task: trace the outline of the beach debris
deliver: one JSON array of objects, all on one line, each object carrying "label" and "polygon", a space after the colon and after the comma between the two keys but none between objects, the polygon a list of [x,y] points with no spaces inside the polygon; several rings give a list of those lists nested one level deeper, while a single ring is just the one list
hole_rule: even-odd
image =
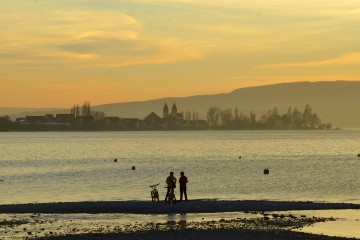
[{"label": "beach debris", "polygon": [[[286,214],[276,213],[260,218],[222,218],[219,220],[207,220],[203,216],[202,221],[174,220],[170,220],[162,222],[156,222],[136,221],[132,224],[127,224],[116,220],[118,216],[114,216],[104,221],[100,216],[99,220],[96,215],[88,215],[94,219],[90,222],[84,221],[79,226],[74,226],[74,219],[70,216],[56,216],[56,221],[53,215],[40,215],[41,219],[35,219],[30,217],[34,215],[27,215],[24,217],[14,216],[14,219],[9,219],[6,221],[25,221],[26,227],[17,224],[8,226],[13,230],[7,230],[8,225],[1,229],[2,224],[0,219],[0,232],[6,235],[4,239],[75,239],[112,239],[111,236],[119,234],[127,239],[150,239],[151,234],[158,233],[174,236],[178,232],[188,229],[199,233],[203,231],[207,236],[207,231],[219,230],[232,232],[238,230],[242,233],[257,231],[266,231],[266,235],[272,232],[276,235],[280,232],[312,225],[319,222],[336,221],[336,218],[321,218],[315,217],[293,218]],[[306,239],[302,237],[284,238],[263,238],[266,239]],[[331,238],[313,238],[316,239],[333,239]],[[263,214],[267,214],[264,212],[257,212]],[[190,235],[190,239],[199,239],[193,238]],[[19,230],[27,229],[23,232]],[[251,239],[259,239],[257,238],[248,238]]]},{"label": "beach debris", "polygon": [[114,162],[117,162],[117,158],[116,159],[115,157]]},{"label": "beach debris", "polygon": [[131,170],[136,170],[135,166],[132,166]]},{"label": "beach debris", "polygon": [[263,173],[266,175],[269,174],[269,169],[264,169]]}]

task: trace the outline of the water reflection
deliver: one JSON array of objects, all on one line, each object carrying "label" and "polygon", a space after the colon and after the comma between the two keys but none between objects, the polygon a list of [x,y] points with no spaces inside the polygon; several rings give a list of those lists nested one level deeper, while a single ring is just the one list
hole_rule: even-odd
[{"label": "water reflection", "polygon": [[360,238],[360,210],[319,210],[317,211],[299,211],[295,213],[300,214],[310,214],[317,217],[333,217],[337,219],[334,223],[330,221],[326,222],[315,223],[314,225],[305,227],[300,231],[315,234],[322,234],[330,236],[338,236],[352,238]]},{"label": "water reflection", "polygon": [[[34,236],[39,237],[49,235],[54,235],[67,233],[76,234],[90,232],[94,230],[104,232],[120,231],[127,232],[130,228],[134,231],[145,231],[148,229],[154,229],[153,226],[158,226],[162,228],[177,230],[193,226],[191,224],[204,222],[229,220],[234,219],[263,219],[265,215],[259,212],[231,212],[229,213],[207,213],[185,214],[163,214],[157,215],[125,214],[0,214],[0,219],[6,219],[7,222],[13,224],[0,224],[0,236],[4,239],[23,239],[29,236]],[[360,238],[360,210],[319,210],[317,211],[268,212],[266,215],[290,215],[300,218],[304,216],[311,219],[313,217],[332,218],[336,218],[336,221],[328,221],[315,224],[296,231],[300,231],[331,236],[352,237]]]}]

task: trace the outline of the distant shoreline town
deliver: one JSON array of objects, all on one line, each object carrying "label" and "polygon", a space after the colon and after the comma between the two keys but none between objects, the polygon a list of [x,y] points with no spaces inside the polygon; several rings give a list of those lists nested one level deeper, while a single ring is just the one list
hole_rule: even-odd
[{"label": "distant shoreline town", "polygon": [[276,106],[258,119],[254,111],[250,111],[249,116],[237,108],[233,109],[229,108],[225,109],[214,107],[209,108],[207,112],[207,120],[200,119],[198,112],[178,112],[175,101],[170,109],[166,102],[163,107],[163,116],[161,117],[154,112],[152,112],[143,119],[135,118],[123,118],[112,116],[106,116],[104,112],[94,111],[91,110],[90,102],[85,102],[82,106],[74,105],[69,114],[47,114],[40,116],[26,116],[22,118],[18,118],[13,122],[9,116],[0,116],[0,131],[117,131],[138,130],[142,131],[151,130],[305,130],[313,130],[317,129],[324,130],[329,130],[333,128],[331,123],[323,124],[317,114],[312,112],[312,108],[307,104],[302,113],[296,108],[289,107],[285,114],[280,114]]}]

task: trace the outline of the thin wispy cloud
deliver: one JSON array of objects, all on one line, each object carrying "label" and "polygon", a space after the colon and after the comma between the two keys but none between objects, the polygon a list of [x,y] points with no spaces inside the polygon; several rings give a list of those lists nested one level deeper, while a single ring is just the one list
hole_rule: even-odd
[{"label": "thin wispy cloud", "polygon": [[[11,13],[2,15],[2,19],[8,22],[12,22],[14,28],[2,29],[0,32],[4,36],[0,41],[1,45],[8,46],[2,50],[3,54],[7,53],[15,58],[16,53],[21,53],[23,57],[21,64],[32,63],[31,59],[34,58],[38,59],[44,57],[43,61],[67,64],[73,66],[78,64],[81,67],[116,67],[127,66],[137,64],[156,64],[179,61],[196,58],[200,56],[199,51],[194,48],[190,47],[186,40],[177,39],[173,37],[165,38],[157,38],[146,35],[142,35],[143,28],[142,23],[133,17],[116,11],[55,10],[50,12],[44,11],[40,13],[28,12],[20,18]],[[18,60],[14,61],[11,57],[1,64],[16,64]],[[27,28],[25,22],[31,18],[32,28]],[[49,21],[40,21],[40,19],[49,19]],[[15,45],[13,39],[17,40]]]},{"label": "thin wispy cloud", "polygon": [[326,66],[343,65],[347,65],[360,64],[360,52],[353,52],[355,53],[350,53],[329,59],[320,60],[316,61],[301,62],[295,63],[282,63],[266,65],[260,66],[260,68],[291,68],[312,67],[321,67]]}]

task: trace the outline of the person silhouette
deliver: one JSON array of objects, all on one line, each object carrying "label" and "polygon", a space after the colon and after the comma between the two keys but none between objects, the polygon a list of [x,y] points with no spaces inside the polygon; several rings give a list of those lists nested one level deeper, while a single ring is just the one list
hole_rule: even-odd
[{"label": "person silhouette", "polygon": [[180,189],[180,200],[181,202],[184,194],[185,200],[186,202],[187,200],[187,190],[186,192],[187,188],[186,185],[188,181],[187,177],[184,174],[184,172],[181,172],[180,175],[181,175],[179,179]]},{"label": "person silhouette", "polygon": [[167,191],[165,199],[166,202],[167,200],[167,199],[171,190],[175,188],[176,188],[176,183],[177,179],[174,176],[174,172],[170,172],[170,174],[167,178],[166,181],[167,187]]}]

